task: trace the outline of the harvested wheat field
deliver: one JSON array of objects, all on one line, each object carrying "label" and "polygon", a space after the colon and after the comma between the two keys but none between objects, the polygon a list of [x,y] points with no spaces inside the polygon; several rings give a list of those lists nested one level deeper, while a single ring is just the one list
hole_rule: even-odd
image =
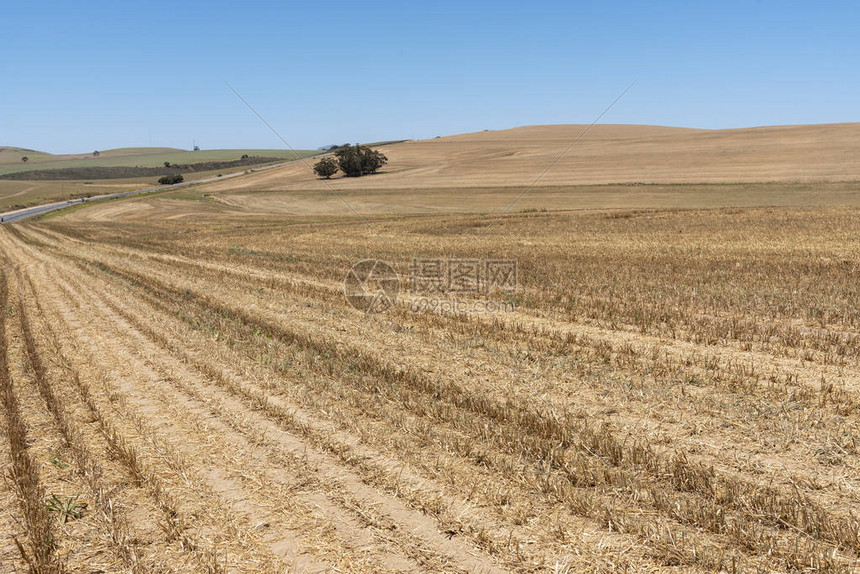
[{"label": "harvested wheat field", "polygon": [[[630,209],[511,214],[498,223],[475,214],[372,218],[373,231],[352,217],[263,217],[207,207],[192,218],[144,217],[117,222],[97,215],[120,205],[151,206],[152,199],[109,203],[38,222],[0,227],[2,322],[2,458],[9,462],[1,509],[3,570],[50,572],[853,572],[860,566],[860,281],[860,210],[852,208]],[[397,302],[384,313],[363,313],[344,298],[344,277],[356,260],[384,259],[405,279],[414,259],[516,260],[517,291],[489,294],[501,307],[495,312],[444,312],[419,305],[404,280]]]}]

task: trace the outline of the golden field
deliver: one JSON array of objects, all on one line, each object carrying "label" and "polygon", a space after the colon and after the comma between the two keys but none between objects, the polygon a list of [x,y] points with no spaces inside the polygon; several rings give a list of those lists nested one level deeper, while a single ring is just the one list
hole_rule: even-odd
[{"label": "golden field", "polygon": [[104,220],[162,218],[305,216],[355,216],[351,209],[367,217],[463,213],[496,215],[505,211],[640,208],[697,208],[779,206],[860,206],[860,162],[860,123],[723,130],[700,130],[646,126],[594,126],[559,160],[560,156],[589,126],[538,126],[397,143],[380,147],[390,160],[380,173],[359,178],[336,177],[324,183],[310,172],[311,160],[270,171],[249,174],[149,199],[126,201],[100,210],[82,212],[81,217]]},{"label": "golden field", "polygon": [[[539,182],[541,186],[648,183],[724,183],[854,181],[860,178],[860,123],[798,126],[784,126],[721,130],[708,130],[632,125],[594,125],[556,165],[552,164],[568,146],[589,128],[585,125],[531,126],[506,130],[481,132],[392,144],[381,148],[391,161],[384,172],[369,178],[337,178],[338,189],[367,189],[478,188],[530,185],[547,167],[554,166]],[[213,184],[209,189],[248,190],[319,189],[319,183],[309,170],[298,164],[282,170],[255,175],[240,183]]]},{"label": "golden field", "polygon": [[[385,146],[390,163],[380,175],[330,182],[370,225],[358,219],[320,182],[294,165],[174,193],[96,204],[36,221],[0,226],[2,453],[9,479],[2,484],[0,559],[19,571],[35,571],[235,572],[855,572],[860,566],[860,211],[857,199],[856,125],[713,131],[600,125],[503,218],[496,217],[569,144],[577,128],[564,126],[490,132]],[[404,280],[398,302],[384,313],[367,314],[348,305],[343,281],[353,263],[370,258],[386,261],[405,279],[415,259],[516,260],[517,290],[487,296],[512,307],[493,313],[422,312]]]}]

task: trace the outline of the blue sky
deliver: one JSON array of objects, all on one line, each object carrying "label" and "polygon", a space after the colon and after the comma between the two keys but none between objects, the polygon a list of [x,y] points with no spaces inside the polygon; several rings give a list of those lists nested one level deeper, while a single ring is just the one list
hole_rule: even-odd
[{"label": "blue sky", "polygon": [[189,148],[194,138],[201,147],[284,147],[223,83],[228,82],[296,148],[312,148],[331,143],[413,138],[545,123],[589,123],[634,80],[637,85],[602,119],[606,123],[635,123],[718,128],[781,124],[860,121],[860,33],[860,5],[855,2],[720,1],[652,2],[425,2],[220,2],[4,2],[0,6],[0,41],[5,56],[0,60],[0,143],[60,153],[145,145]]}]

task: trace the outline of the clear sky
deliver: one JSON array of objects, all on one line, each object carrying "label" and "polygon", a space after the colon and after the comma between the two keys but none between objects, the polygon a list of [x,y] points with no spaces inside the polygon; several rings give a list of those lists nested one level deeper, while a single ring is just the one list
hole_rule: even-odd
[{"label": "clear sky", "polygon": [[0,61],[0,143],[61,153],[126,146],[190,147],[194,138],[201,147],[284,147],[224,84],[228,82],[296,148],[312,148],[331,143],[413,138],[546,123],[589,123],[634,80],[637,85],[601,120],[605,123],[633,123],[718,128],[761,125],[860,121],[860,3],[759,0],[613,2],[403,1],[162,2],[53,2],[1,0],[0,35],[4,56]]}]

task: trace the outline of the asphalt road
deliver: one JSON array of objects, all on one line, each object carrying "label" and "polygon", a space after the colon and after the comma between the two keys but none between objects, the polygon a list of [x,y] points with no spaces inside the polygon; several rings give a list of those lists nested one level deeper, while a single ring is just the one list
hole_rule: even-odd
[{"label": "asphalt road", "polygon": [[[245,174],[246,170],[233,173],[185,182],[172,185],[160,186],[125,192],[121,192],[71,200],[32,207],[8,212],[0,213],[1,223],[9,223],[65,208],[81,203],[113,198],[130,196],[157,191],[172,189],[236,177]],[[302,161],[298,159],[255,168],[252,167],[248,169],[255,172],[267,170]]]}]

